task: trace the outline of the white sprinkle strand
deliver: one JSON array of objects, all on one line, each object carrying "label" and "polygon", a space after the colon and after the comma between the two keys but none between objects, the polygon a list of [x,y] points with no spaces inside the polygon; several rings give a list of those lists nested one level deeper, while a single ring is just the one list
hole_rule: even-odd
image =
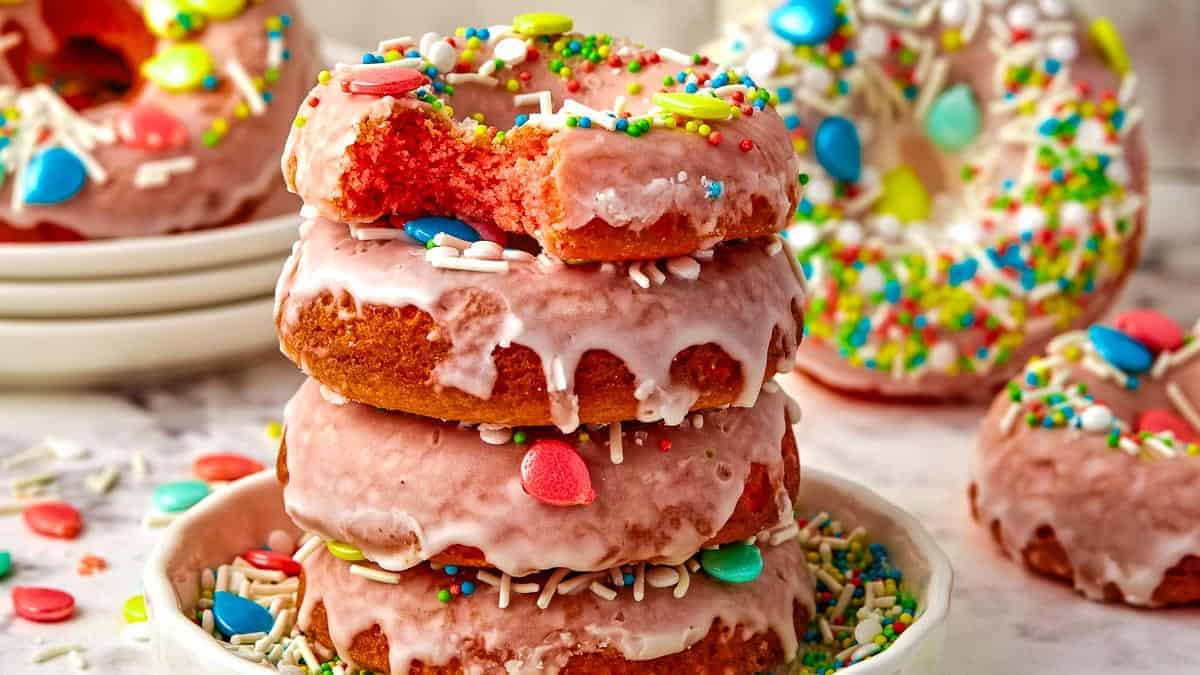
[{"label": "white sprinkle strand", "polygon": [[254,116],[262,116],[266,111],[266,105],[262,95],[255,86],[244,65],[238,59],[229,59],[226,64],[226,71],[235,86],[239,91]]}]

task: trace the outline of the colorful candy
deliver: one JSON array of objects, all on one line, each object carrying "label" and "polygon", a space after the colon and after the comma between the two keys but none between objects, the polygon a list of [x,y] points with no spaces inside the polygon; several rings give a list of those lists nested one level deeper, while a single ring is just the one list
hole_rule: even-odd
[{"label": "colorful candy", "polygon": [[289,576],[299,575],[301,571],[301,565],[293,559],[289,555],[262,549],[251,549],[242,554],[243,559],[258,569],[271,570],[278,570]]},{"label": "colorful candy", "polygon": [[214,64],[208,49],[197,43],[179,43],[162,48],[157,54],[142,65],[142,75],[166,91],[177,93],[195,91],[203,85],[205,78],[214,71]]},{"label": "colorful candy", "polygon": [[202,480],[210,482],[220,482],[233,481],[263,470],[264,466],[259,462],[245,456],[233,453],[216,453],[199,456],[193,463],[193,473]]},{"label": "colorful candy", "polygon": [[28,507],[23,511],[23,517],[28,527],[36,533],[47,537],[63,539],[73,539],[79,536],[82,529],[82,518],[80,513],[75,507],[65,502],[55,501],[37,503]]},{"label": "colorful candy", "polygon": [[653,102],[669,113],[674,113],[701,120],[723,120],[728,119],[732,116],[731,107],[728,103],[721,99],[705,95],[673,92],[675,93],[658,93],[653,96]]},{"label": "colorful candy", "polygon": [[526,492],[543,503],[558,506],[590,505],[596,498],[587,465],[571,445],[561,440],[544,439],[534,442],[524,456],[521,466],[521,483]]},{"label": "colorful candy", "polygon": [[928,217],[932,207],[932,200],[921,179],[911,167],[903,165],[890,170],[883,178],[883,192],[876,206],[876,211],[881,214],[892,215],[903,223],[924,222]]},{"label": "colorful candy", "polygon": [[770,13],[769,18],[770,25],[775,34],[795,45],[814,45],[826,41],[833,33],[837,26],[836,0],[789,0]]},{"label": "colorful candy", "polygon": [[192,10],[215,20],[227,20],[236,17],[246,8],[247,0],[186,0],[188,7]]},{"label": "colorful candy", "polygon": [[756,545],[739,543],[724,545],[717,549],[704,550],[700,557],[700,563],[705,572],[717,579],[732,584],[740,584],[752,582],[760,576],[763,570],[763,558],[760,550]]},{"label": "colorful candy", "polygon": [[174,513],[185,511],[193,506],[209,495],[211,490],[206,482],[202,481],[190,480],[173,482],[159,486],[154,492],[153,499],[157,508],[163,512]]},{"label": "colorful candy", "polygon": [[330,540],[326,542],[326,548],[332,555],[340,559],[353,562],[356,561],[363,561],[365,557],[361,550],[348,543]]},{"label": "colorful candy", "polygon": [[37,152],[30,161],[26,169],[23,197],[25,202],[30,204],[53,205],[65,202],[73,198],[83,189],[87,179],[87,171],[81,159],[74,153],[62,147],[53,146]]},{"label": "colorful candy", "polygon": [[1143,373],[1149,370],[1153,364],[1153,356],[1148,348],[1121,331],[1103,325],[1093,325],[1088,332],[1089,338],[1099,354],[1107,361],[1126,373],[1135,374]]},{"label": "colorful candy", "polygon": [[947,152],[959,152],[971,144],[979,135],[982,128],[982,115],[970,86],[966,84],[958,84],[945,90],[935,99],[930,108],[925,121],[925,129],[930,138],[938,147]]},{"label": "colorful candy", "polygon": [[1112,323],[1115,328],[1146,347],[1155,354],[1178,349],[1184,345],[1185,335],[1183,329],[1170,318],[1158,311],[1146,309],[1125,311],[1114,318]]},{"label": "colorful candy", "polygon": [[56,589],[39,587],[14,587],[11,592],[13,607],[18,616],[31,621],[47,623],[64,621],[73,615],[75,607],[75,600],[71,594]]},{"label": "colorful candy", "polygon": [[468,242],[475,242],[480,239],[480,235],[474,228],[462,221],[452,218],[430,216],[408,220],[403,227],[407,234],[425,246],[438,234],[443,233]]},{"label": "colorful candy", "polygon": [[816,158],[829,174],[840,180],[852,183],[859,181],[862,168],[862,151],[857,129],[851,120],[838,116],[826,117],[818,128],[814,142]]},{"label": "colorful candy", "polygon": [[513,29],[516,33],[529,37],[536,37],[566,33],[572,30],[574,24],[572,17],[548,12],[535,12],[518,15],[514,18],[512,24]]},{"label": "colorful candy", "polygon": [[6,550],[0,550],[0,580],[2,580],[8,576],[12,568],[12,562],[11,553]]},{"label": "colorful candy", "polygon": [[1105,17],[1098,17],[1091,22],[1089,29],[1090,36],[1105,58],[1110,68],[1119,75],[1127,75],[1131,70],[1131,62],[1122,38],[1112,21]]},{"label": "colorful candy", "polygon": [[177,149],[186,146],[189,140],[187,129],[177,117],[157,106],[149,103],[137,103],[119,113],[114,124],[118,136],[123,143],[132,147],[154,152]]},{"label": "colorful candy", "polygon": [[351,93],[379,96],[396,96],[411,92],[425,85],[430,81],[422,72],[410,68],[398,66],[384,66],[357,73],[348,85]]},{"label": "colorful candy", "polygon": [[1164,409],[1151,409],[1141,413],[1136,420],[1136,431],[1157,434],[1169,432],[1177,439],[1186,443],[1200,442],[1200,431],[1196,430],[1185,420],[1172,411]]},{"label": "colorful candy", "polygon": [[216,591],[214,595],[213,614],[217,630],[227,639],[234,635],[262,632],[269,632],[275,622],[268,610],[247,598],[224,591]]},{"label": "colorful candy", "polygon": [[139,595],[130,596],[125,602],[123,606],[123,618],[127,624],[143,622],[147,621],[147,615],[144,595]]}]

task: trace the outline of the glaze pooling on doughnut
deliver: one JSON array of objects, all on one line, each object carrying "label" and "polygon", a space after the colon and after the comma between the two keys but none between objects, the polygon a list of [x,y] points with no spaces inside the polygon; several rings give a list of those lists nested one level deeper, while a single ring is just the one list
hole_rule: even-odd
[{"label": "glaze pooling on doughnut", "polygon": [[[0,133],[0,171],[6,178],[0,197],[0,239],[101,238],[151,235],[221,225],[245,217],[259,205],[278,210],[280,201],[268,199],[281,190],[272,164],[261,160],[274,155],[289,122],[291,106],[303,97],[304,79],[314,66],[315,44],[300,21],[292,0],[265,0],[248,4],[234,16],[210,17],[199,11],[185,12],[196,29],[160,37],[161,24],[141,15],[143,3],[117,0],[80,4],[57,0],[32,0],[0,7],[0,23],[9,29],[6,54],[0,57],[0,106],[6,110]],[[36,80],[43,59],[56,64],[61,52],[81,40],[90,40],[123,61],[132,79],[128,93],[87,95],[87,74],[43,83]],[[82,68],[98,68],[95,56],[84,56]],[[151,0],[154,6],[177,4],[176,0]]]},{"label": "glaze pooling on doughnut", "polygon": [[535,594],[515,594],[509,606],[501,609],[496,601],[498,590],[481,582],[471,597],[459,597],[447,605],[440,605],[435,592],[446,583],[446,575],[423,566],[402,574],[397,584],[381,583],[349,572],[351,566],[320,549],[305,561],[305,588],[298,624],[306,633],[312,630],[314,610],[321,605],[336,652],[348,659],[356,637],[377,627],[386,641],[387,664],[392,675],[408,673],[416,661],[425,666],[446,666],[456,659],[464,672],[559,673],[575,655],[615,652],[608,658],[638,662],[678,654],[704,638],[712,627],[737,627],[738,636],[774,635],[785,659],[798,649],[798,632],[813,612],[813,584],[798,544],[791,542],[763,549],[766,571],[755,583],[736,585],[720,583],[703,574],[692,574],[685,594],[677,598],[671,588],[646,587],[641,602],[626,588],[609,601],[583,585],[573,594],[557,595],[545,610],[538,607]]},{"label": "glaze pooling on doughnut", "polygon": [[[761,502],[736,535],[722,537],[718,544],[743,539],[791,518],[798,461],[788,466],[780,450],[789,448],[786,409],[790,401],[784,393],[764,393],[753,408],[734,408],[692,414],[679,428],[633,424],[583,431],[564,437],[545,429],[527,429],[521,444],[480,440],[485,431],[349,403],[337,404],[324,400],[318,383],[309,379],[285,409],[287,472],[285,499],[290,517],[304,530],[355,545],[370,560],[389,570],[404,570],[457,546],[479,549],[490,565],[515,576],[557,567],[590,572],[637,561],[680,564],[714,539],[733,517],[756,465],[768,488],[754,498]],[[528,444],[539,438],[563,438],[583,456],[597,492],[596,501],[583,507],[564,508],[542,504],[522,490],[520,465]]]},{"label": "glaze pooling on doughnut", "polygon": [[[772,98],[749,79],[716,70],[706,59],[665,49],[654,51],[623,40],[593,35],[521,36],[506,25],[449,36],[433,34],[384,42],[360,64],[342,65],[324,75],[299,112],[282,164],[290,187],[324,217],[338,222],[367,223],[391,214],[412,217],[430,213],[492,223],[508,231],[533,234],[550,254],[569,260],[630,260],[683,255],[725,240],[774,233],[785,227],[799,197],[797,166],[781,119],[771,108]],[[417,73],[432,81],[383,97],[362,92],[361,81],[384,79],[390,69],[392,83]],[[683,98],[656,98],[661,93]]]},{"label": "glaze pooling on doughnut", "polygon": [[[998,528],[1003,547],[1017,558],[1044,538],[1043,529],[1049,527],[1066,558],[1067,570],[1055,572],[1072,578],[1076,589],[1091,599],[1123,598],[1128,604],[1158,606],[1172,596],[1166,574],[1190,556],[1200,556],[1200,499],[1195,488],[1200,480],[1200,447],[1194,441],[1200,422],[1196,406],[1200,404],[1200,341],[1194,328],[1186,343],[1175,351],[1159,353],[1151,370],[1143,375],[1122,371],[1103,357],[1085,332],[1068,333],[1054,340],[1046,357],[1034,360],[996,401],[985,421],[974,463],[974,502],[980,522]],[[1175,438],[1174,433],[1142,430],[1137,426],[1143,413],[1150,410],[1167,411],[1191,429],[1192,439]]]},{"label": "glaze pooling on doughnut", "polygon": [[[785,14],[799,6],[836,8],[833,33],[797,47],[773,33],[766,18],[750,19],[732,28],[730,59],[778,94],[803,170],[813,175],[788,236],[811,283],[807,345],[799,354],[799,367],[836,388],[889,395],[939,398],[976,396],[1006,379],[1057,331],[1085,326],[1102,313],[1134,263],[1144,225],[1147,163],[1138,125],[1143,115],[1134,100],[1137,80],[1112,25],[1101,21],[1088,25],[1062,0],[983,2],[979,0],[841,0],[835,3],[798,2],[777,10]],[[851,123],[862,151],[854,153],[854,134],[825,123],[835,117]],[[846,177],[855,159],[862,165],[858,178]]]},{"label": "glaze pooling on doughnut", "polygon": [[[637,418],[679,424],[698,398],[698,391],[671,382],[671,363],[676,354],[695,345],[715,344],[740,365],[742,385],[732,404],[742,407],[754,405],[766,375],[788,367],[800,335],[793,307],[802,301],[803,289],[793,264],[775,239],[732,243],[700,257],[696,279],[665,271],[656,263],[569,266],[544,256],[509,260],[505,272],[489,273],[436,268],[426,250],[404,236],[388,240],[357,241],[347,226],[317,219],[306,224],[281,277],[276,295],[276,319],[285,345],[303,310],[324,296],[340,297],[347,293],[359,314],[364,306],[415,307],[432,315],[439,337],[448,337],[453,346],[431,373],[432,383],[488,400],[496,384],[497,371],[491,356],[496,348],[523,344],[539,356],[551,402],[551,423],[568,432],[580,425],[578,396],[574,389],[575,369],[588,350],[605,350],[622,360],[636,379]],[[303,367],[324,355],[302,350],[291,356]],[[782,345],[781,363],[767,362],[775,334]],[[654,279],[644,289],[630,274],[635,267]],[[470,419],[462,421],[510,423],[502,419]],[[618,421],[610,419],[583,419],[585,423]],[[348,311],[344,321],[351,324],[356,318]]]}]

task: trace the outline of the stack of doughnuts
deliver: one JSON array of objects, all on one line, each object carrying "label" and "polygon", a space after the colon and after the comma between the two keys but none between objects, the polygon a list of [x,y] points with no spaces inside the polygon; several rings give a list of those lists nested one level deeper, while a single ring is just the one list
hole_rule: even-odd
[{"label": "stack of doughnuts", "polygon": [[1043,357],[1035,358],[995,401],[980,433],[970,493],[973,513],[1008,553],[1037,573],[1066,581],[1089,598],[1149,607],[1200,603],[1200,501],[1196,489],[1200,471],[1200,322],[1187,332],[1161,314],[1144,309],[1119,314],[1111,323],[1056,337]]},{"label": "stack of doughnuts", "polygon": [[315,43],[290,0],[8,0],[0,3],[0,243],[73,241],[156,235],[244,222],[252,215],[275,215],[295,209],[276,172],[274,163],[316,61]]},{"label": "stack of doughnuts", "polygon": [[770,378],[791,368],[802,330],[802,281],[779,236],[802,193],[789,135],[768,94],[745,75],[671,49],[654,50],[605,35],[576,33],[569,17],[538,12],[501,25],[387,40],[357,63],[322,73],[295,120],[282,163],[287,183],[306,202],[300,237],[278,283],[276,317],[283,352],[311,377],[287,406],[277,469],[289,515],[315,537],[305,550],[299,627],[315,648],[360,668],[383,673],[752,673],[773,671],[793,659],[814,611],[814,589],[792,508],[799,488],[799,459],[791,429],[799,414]]},{"label": "stack of doughnuts", "polygon": [[716,53],[742,68],[777,96],[803,170],[813,176],[787,235],[809,280],[807,339],[798,356],[800,371],[838,390],[868,397],[936,400],[988,398],[1059,332],[1084,328],[1103,314],[1136,264],[1146,218],[1147,161],[1136,98],[1137,80],[1119,34],[1107,19],[1085,20],[1068,0],[774,0],[767,13],[738,20]]}]

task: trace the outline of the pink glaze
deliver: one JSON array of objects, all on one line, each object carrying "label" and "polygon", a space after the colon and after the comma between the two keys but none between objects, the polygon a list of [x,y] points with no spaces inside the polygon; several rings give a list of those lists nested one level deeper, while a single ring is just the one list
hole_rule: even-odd
[{"label": "pink glaze", "polygon": [[[1165,572],[1187,556],[1200,554],[1200,455],[1149,459],[1107,447],[1104,434],[1084,430],[1031,428],[1018,418],[1007,433],[1002,426],[1011,404],[1006,394],[998,397],[983,425],[972,473],[978,489],[977,506],[982,523],[1000,522],[1005,550],[1015,558],[1033,541],[1039,527],[1050,526],[1073,567],[1075,588],[1091,599],[1103,599],[1105,586],[1115,583],[1130,605],[1156,605],[1153,595]],[[1192,357],[1156,378],[1148,374],[1134,393],[1071,362],[1063,366],[1065,387],[1084,383],[1093,396],[1131,427],[1141,412],[1152,409],[1175,410],[1166,386],[1174,382],[1194,407],[1200,400],[1200,358]]]},{"label": "pink glaze", "polygon": [[[395,241],[356,242],[347,226],[317,219],[307,223],[281,275],[276,294],[276,317],[282,334],[288,333],[303,307],[323,293],[349,294],[358,305],[414,306],[429,313],[454,345],[433,373],[437,385],[454,387],[479,398],[489,398],[497,374],[490,356],[496,347],[520,343],[537,353],[545,370],[555,424],[566,432],[578,427],[578,403],[573,391],[574,372],[583,354],[592,349],[606,350],[622,359],[638,381],[639,420],[679,424],[699,395],[685,386],[671,384],[670,367],[673,357],[688,346],[715,343],[740,364],[743,386],[735,405],[753,406],[766,373],[789,368],[799,337],[791,308],[803,298],[803,288],[789,256],[761,240],[720,247],[711,260],[700,261],[698,279],[691,280],[666,273],[664,283],[643,290],[628,277],[629,264],[568,266],[544,257],[533,260],[512,260],[506,273],[451,271],[431,266],[422,247],[402,235]],[[491,295],[503,310],[491,316],[463,316],[455,311],[463,291]],[[773,329],[779,329],[785,358],[779,363],[766,363]]]},{"label": "pink glaze", "polygon": [[[715,73],[714,66],[683,64],[663,58],[634,73],[602,63],[591,73],[577,67],[572,76],[581,86],[578,92],[568,92],[566,80],[548,71],[547,64],[556,57],[545,41],[536,41],[539,59],[500,69],[495,76],[499,84],[457,83],[454,96],[444,97],[460,120],[467,114],[482,113],[486,123],[520,136],[537,127],[547,134],[551,197],[531,189],[523,196],[527,209],[542,217],[544,202],[561,203],[561,222],[548,223],[551,228],[571,231],[598,218],[613,226],[638,230],[674,213],[685,217],[707,247],[717,242],[714,230],[719,220],[729,221],[749,217],[755,201],[764,203],[776,219],[776,230],[786,227],[797,191],[797,162],[780,117],[769,107],[738,119],[710,122],[724,138],[716,147],[697,134],[659,128],[636,138],[620,132],[565,127],[564,108],[601,120],[622,98],[626,111],[636,117],[649,111],[665,77],[690,68],[699,73]],[[370,173],[383,166],[352,166],[346,150],[382,125],[399,110],[413,110],[435,118],[442,116],[411,95],[378,97],[344,92],[340,83],[354,81],[353,67],[338,67],[330,83],[314,88],[308,99],[320,104],[303,106],[299,114],[306,122],[293,128],[282,163],[292,189],[323,216],[335,221],[371,222],[386,212],[348,212],[342,202],[348,190],[383,179]],[[539,115],[537,102],[518,106],[502,84],[528,74],[518,94],[550,93],[554,115]],[[465,200],[476,201],[479,176],[459,181],[448,175],[444,189],[462,191]],[[491,40],[479,49],[478,63],[485,62],[501,39],[515,39],[505,27],[493,27]],[[625,55],[625,65],[635,55],[658,57],[657,53],[614,40],[613,53]],[[463,203],[453,215],[472,220],[488,220],[498,215]],[[532,114],[527,127],[512,131],[516,114]],[[718,180],[724,186],[720,198],[709,198],[707,185]],[[393,172],[385,177],[398,191],[405,183],[405,175]],[[534,163],[522,157],[505,160],[515,165],[504,170],[523,171],[522,165]],[[642,87],[637,95],[628,92],[634,83]],[[593,110],[581,112],[568,106],[580,105]],[[753,144],[749,152],[740,147],[744,140]]]},{"label": "pink glaze", "polygon": [[644,601],[636,602],[629,588],[618,588],[617,598],[608,601],[591,592],[586,585],[574,594],[556,596],[545,610],[537,608],[536,595],[513,594],[509,607],[498,608],[497,591],[481,583],[472,597],[457,597],[444,606],[435,597],[447,577],[426,567],[405,573],[398,585],[384,584],[349,573],[349,564],[320,549],[304,563],[306,587],[298,623],[302,631],[310,626],[314,606],[324,603],[335,649],[346,660],[353,637],[377,625],[388,640],[391,675],[406,675],[415,660],[427,665],[445,665],[457,657],[466,673],[505,672],[515,675],[555,675],[573,655],[613,649],[630,661],[642,661],[681,652],[702,639],[715,623],[728,628],[738,626],[747,636],[773,632],[786,654],[795,654],[799,644],[793,617],[798,607],[813,615],[813,585],[800,546],[793,541],[763,549],[764,573],[754,582],[738,585],[724,584],[702,574],[692,574],[686,596],[676,599],[671,588],[646,588]]},{"label": "pink glaze", "polygon": [[[316,66],[316,46],[293,0],[264,0],[252,3],[235,19],[210,21],[204,30],[190,37],[207,47],[223,83],[216,92],[171,93],[139,78],[136,94],[128,100],[83,110],[82,117],[95,125],[110,126],[130,104],[150,104],[177,118],[187,130],[188,146],[157,153],[119,142],[101,143],[89,151],[108,175],[104,183],[91,180],[77,196],[61,204],[14,206],[12,190],[16,181],[10,176],[0,193],[0,222],[22,230],[45,222],[60,225],[91,239],[153,235],[217,225],[244,214],[247,208],[265,204],[255,213],[274,216],[294,207],[293,200],[281,201],[277,165],[269,159],[278,156],[293,110]],[[280,69],[280,79],[270,86],[273,98],[263,114],[237,120],[233,110],[243,98],[226,73],[226,62],[236,58],[252,76],[266,71],[268,60],[267,17],[289,14],[293,22],[285,33],[285,46],[291,56]],[[0,6],[0,23],[20,29],[36,53],[52,53],[60,47],[42,17],[41,8],[46,0],[30,0],[21,4]],[[179,172],[161,186],[139,187],[134,180],[140,166],[146,163],[191,156],[197,161],[194,170]],[[218,146],[210,148],[201,140],[217,117],[228,121],[229,130]],[[0,84],[22,86],[8,62],[0,60]],[[158,41],[158,49],[172,43],[165,39]],[[140,2],[131,2],[140,15]]]},{"label": "pink glaze", "polygon": [[[777,512],[790,517],[793,497],[786,489],[781,444],[787,430],[786,409],[791,400],[783,393],[763,393],[756,406],[697,413],[679,427],[626,423],[621,431],[621,464],[614,463],[610,428],[588,430],[589,442],[566,436],[587,465],[597,497],[591,505],[566,508],[540,503],[521,488],[521,462],[526,449],[509,441],[497,446],[483,441],[479,430],[353,403],[334,404],[322,397],[321,386],[310,378],[288,405],[285,414],[288,480],[284,495],[289,515],[305,530],[355,545],[371,560],[392,571],[407,569],[455,545],[479,548],[491,564],[513,576],[559,567],[585,571],[601,570],[638,560],[676,565],[688,559],[722,528],[734,512],[753,464],[762,466],[776,491],[773,498]],[[562,438],[551,429],[528,429],[529,439]]]}]

